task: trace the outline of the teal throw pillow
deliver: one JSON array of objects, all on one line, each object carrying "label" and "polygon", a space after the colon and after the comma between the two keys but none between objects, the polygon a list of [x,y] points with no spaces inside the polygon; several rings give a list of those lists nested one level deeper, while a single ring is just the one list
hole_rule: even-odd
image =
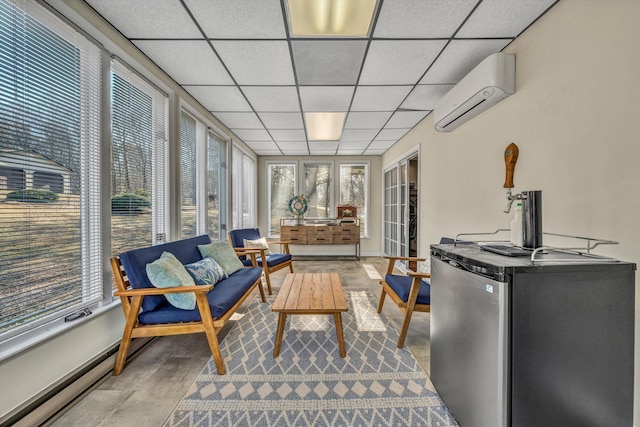
[{"label": "teal throw pillow", "polygon": [[[164,288],[184,286],[195,286],[194,280],[177,258],[172,254],[168,252],[163,252],[160,258],[146,265],[146,271],[150,281],[156,288]],[[193,310],[196,306],[196,300],[195,293],[191,292],[167,294],[165,296],[169,303],[177,308],[187,310]]]},{"label": "teal throw pillow", "polygon": [[215,242],[205,245],[198,245],[198,248],[203,258],[208,257],[212,257],[223,269],[227,276],[229,276],[235,272],[244,268],[244,266],[236,253],[228,242]]},{"label": "teal throw pillow", "polygon": [[186,270],[193,278],[197,285],[214,285],[225,278],[226,274],[220,265],[211,257],[206,257],[201,260],[190,264],[185,265]]}]

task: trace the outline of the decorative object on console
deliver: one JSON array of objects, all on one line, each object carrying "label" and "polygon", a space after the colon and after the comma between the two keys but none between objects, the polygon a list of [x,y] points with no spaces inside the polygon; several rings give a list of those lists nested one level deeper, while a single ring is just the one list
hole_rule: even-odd
[{"label": "decorative object on console", "polygon": [[357,206],[351,205],[339,205],[337,208],[338,213],[337,214],[337,218],[341,219],[346,218],[356,218],[357,216]]},{"label": "decorative object on console", "polygon": [[302,194],[301,195],[295,196],[290,199],[288,203],[288,211],[294,215],[297,216],[299,221],[301,221],[303,216],[308,210],[308,203],[307,198],[306,200]]}]

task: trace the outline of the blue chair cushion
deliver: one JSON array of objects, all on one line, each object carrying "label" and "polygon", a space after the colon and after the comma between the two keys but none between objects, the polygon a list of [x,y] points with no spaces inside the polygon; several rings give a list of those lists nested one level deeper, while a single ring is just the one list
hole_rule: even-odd
[{"label": "blue chair cushion", "polygon": [[[158,259],[165,251],[173,254],[183,264],[189,264],[202,259],[202,258],[197,246],[212,243],[208,235],[202,235],[200,236],[181,240],[144,248],[131,250],[120,254],[119,257],[132,288],[138,289],[143,288],[150,288],[154,287],[151,283],[146,272],[146,265]],[[143,299],[142,306],[142,311],[150,311],[167,302],[166,298],[162,295],[154,296],[147,296]]]},{"label": "blue chair cushion", "polygon": [[[229,234],[232,246],[235,248],[244,248],[244,240],[255,240],[260,238],[260,232],[258,228],[247,228],[245,229],[235,229],[230,231]],[[245,266],[251,266],[250,258],[244,255],[239,257]],[[248,263],[244,262],[248,260]]]},{"label": "blue chair cushion", "polygon": [[[408,276],[403,276],[387,274],[385,277],[385,281],[404,302],[407,302],[413,280],[413,278]],[[430,284],[424,279],[420,282],[420,287],[416,303],[419,304],[430,304]]]},{"label": "blue chair cushion", "polygon": [[[206,295],[211,309],[212,318],[215,319],[219,318],[227,312],[257,280],[261,279],[262,268],[245,268],[234,273],[227,278],[217,283],[214,288]],[[190,322],[201,321],[200,313],[197,307],[193,310],[184,310],[178,309],[167,303],[153,310],[141,312],[138,319],[141,324],[156,324]]]},{"label": "blue chair cushion", "polygon": [[[271,255],[267,255],[267,265],[268,267],[272,267],[283,263],[292,259],[292,256],[289,254],[269,254]],[[262,266],[262,261],[259,257],[257,261],[259,266]]]}]

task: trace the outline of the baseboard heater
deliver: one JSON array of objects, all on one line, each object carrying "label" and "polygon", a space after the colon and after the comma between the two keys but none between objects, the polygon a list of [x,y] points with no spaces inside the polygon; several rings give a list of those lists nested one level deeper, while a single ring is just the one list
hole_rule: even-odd
[{"label": "baseboard heater", "polygon": [[[112,373],[119,345],[117,344],[83,366],[30,400],[0,419],[0,426],[26,427],[43,426],[49,425],[71,408],[87,394],[101,384]],[[153,341],[153,337],[146,339],[137,339],[132,341],[128,359],[135,357],[138,352]]]}]

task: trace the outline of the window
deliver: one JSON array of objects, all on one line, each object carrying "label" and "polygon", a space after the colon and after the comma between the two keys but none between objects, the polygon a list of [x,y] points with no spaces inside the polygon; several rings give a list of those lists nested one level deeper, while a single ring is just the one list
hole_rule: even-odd
[{"label": "window", "polygon": [[368,235],[367,210],[368,180],[368,163],[345,163],[339,165],[339,205],[353,205],[357,207],[358,218],[360,219],[360,224],[361,236]]},{"label": "window", "polygon": [[0,342],[4,340],[78,310],[111,298],[103,293],[102,270],[100,137],[101,73],[99,49],[34,2],[17,0],[0,2],[0,167],[0,201],[0,265]]},{"label": "window", "polygon": [[384,178],[384,255],[398,256],[398,197],[399,193],[398,182],[398,166],[392,167],[392,169],[385,171]]},{"label": "window", "polygon": [[296,193],[296,163],[269,163],[267,166],[268,179],[267,177],[268,192],[267,196],[270,204],[268,214],[268,235],[278,235],[280,232],[280,218],[291,216],[288,210],[288,202]]},{"label": "window", "polygon": [[181,113],[180,128],[180,225],[181,237],[192,237],[197,235],[197,176],[196,153],[197,140],[196,133],[196,120],[184,111]]},{"label": "window", "polygon": [[331,189],[333,163],[318,163],[304,162],[304,176],[303,195],[308,201],[308,208],[306,216],[312,218],[323,218],[334,217],[335,214],[332,203],[332,193]]},{"label": "window", "polygon": [[225,149],[226,145],[225,141],[209,130],[207,140],[207,174],[208,178],[207,193],[207,232],[213,240],[222,240],[226,239],[225,220],[225,201],[226,197],[225,188],[226,167],[224,167]]},{"label": "window", "polygon": [[148,246],[165,241],[166,184],[165,179],[167,142],[166,137],[166,123],[168,103],[167,96],[146,82],[119,62],[113,60],[111,72],[111,133],[112,137],[111,152],[111,212],[112,254],[116,255],[134,248]]},{"label": "window", "polygon": [[232,227],[235,229],[241,228],[256,227],[257,221],[255,208],[256,204],[256,161],[235,145],[232,154],[232,184],[233,188],[232,213],[233,217]]}]

